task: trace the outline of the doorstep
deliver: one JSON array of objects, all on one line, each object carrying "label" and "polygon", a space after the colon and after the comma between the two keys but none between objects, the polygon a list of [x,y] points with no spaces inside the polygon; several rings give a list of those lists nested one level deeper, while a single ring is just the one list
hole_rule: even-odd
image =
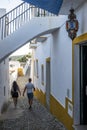
[{"label": "doorstep", "polygon": [[87,125],[75,125],[73,126],[74,130],[87,130]]}]

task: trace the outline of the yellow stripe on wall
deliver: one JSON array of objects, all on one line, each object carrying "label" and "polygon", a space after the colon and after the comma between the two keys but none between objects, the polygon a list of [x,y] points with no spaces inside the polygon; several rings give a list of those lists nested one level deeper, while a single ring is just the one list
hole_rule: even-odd
[{"label": "yellow stripe on wall", "polygon": [[73,40],[73,44],[77,44],[82,43],[87,41],[87,33],[83,34],[82,35],[77,37]]},{"label": "yellow stripe on wall", "polygon": [[[51,95],[50,106],[51,113],[57,117],[55,118],[59,118],[57,119],[62,122],[68,130],[74,130],[72,126],[73,122],[73,119],[68,115],[67,110],[68,109],[64,109],[62,105]],[[67,106],[67,105],[66,104],[66,106]]]},{"label": "yellow stripe on wall", "polygon": [[[66,97],[66,103],[65,101],[66,105],[66,107],[64,110],[63,105],[62,107],[60,103],[58,103],[58,102],[51,94],[50,99],[50,111],[57,119],[63,123],[68,130],[74,130],[72,127],[73,123],[73,119],[69,116],[67,112],[68,110],[67,106],[68,102],[70,102]],[[34,93],[35,97],[45,106],[46,106],[46,96],[42,91],[37,88],[35,92]]]},{"label": "yellow stripe on wall", "polygon": [[50,62],[51,58],[49,56],[47,59],[46,57],[46,62]]},{"label": "yellow stripe on wall", "polygon": [[42,91],[37,88],[36,89],[34,93],[34,95],[45,107],[46,105],[46,96]]}]

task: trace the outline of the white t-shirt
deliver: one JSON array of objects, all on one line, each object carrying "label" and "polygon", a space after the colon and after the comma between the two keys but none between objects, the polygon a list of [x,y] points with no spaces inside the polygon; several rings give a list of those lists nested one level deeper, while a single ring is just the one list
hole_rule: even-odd
[{"label": "white t-shirt", "polygon": [[24,86],[27,88],[27,93],[32,93],[34,89],[34,85],[32,83],[28,83]]}]

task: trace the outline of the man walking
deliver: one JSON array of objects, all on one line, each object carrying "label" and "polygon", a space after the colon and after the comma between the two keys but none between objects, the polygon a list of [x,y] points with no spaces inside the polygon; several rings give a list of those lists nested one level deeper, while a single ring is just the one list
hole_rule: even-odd
[{"label": "man walking", "polygon": [[35,91],[35,88],[33,83],[31,83],[32,79],[30,78],[29,77],[29,82],[26,84],[23,92],[23,97],[25,92],[27,89],[27,94],[29,106],[29,110],[30,109],[32,108],[33,98],[33,91]]}]

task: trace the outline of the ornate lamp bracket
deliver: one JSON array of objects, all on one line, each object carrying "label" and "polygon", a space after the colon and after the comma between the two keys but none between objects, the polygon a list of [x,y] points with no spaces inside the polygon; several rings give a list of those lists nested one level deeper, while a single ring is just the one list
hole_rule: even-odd
[{"label": "ornate lamp bracket", "polygon": [[76,15],[74,13],[74,9],[72,7],[70,10],[70,14],[68,16],[68,20],[66,22],[66,30],[68,33],[68,35],[72,40],[76,37],[78,29],[79,24],[77,18],[76,20]]}]

